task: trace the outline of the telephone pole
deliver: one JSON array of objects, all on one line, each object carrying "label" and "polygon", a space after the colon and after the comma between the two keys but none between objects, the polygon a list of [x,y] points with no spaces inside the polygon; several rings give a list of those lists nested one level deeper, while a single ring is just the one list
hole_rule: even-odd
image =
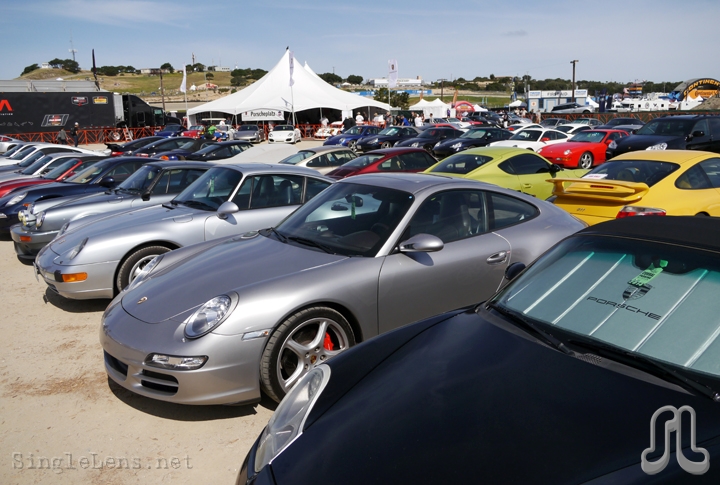
[{"label": "telephone pole", "polygon": [[576,63],[580,61],[578,60],[573,60],[569,62],[573,65],[572,82],[572,95],[571,102],[575,102],[575,73]]}]

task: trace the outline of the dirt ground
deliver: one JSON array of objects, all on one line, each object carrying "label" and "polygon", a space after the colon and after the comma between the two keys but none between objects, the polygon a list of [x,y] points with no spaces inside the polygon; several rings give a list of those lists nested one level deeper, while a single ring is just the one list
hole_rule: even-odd
[{"label": "dirt ground", "polygon": [[170,404],[137,396],[107,380],[98,335],[101,315],[109,301],[69,301],[46,291],[46,285],[35,280],[32,266],[18,261],[9,237],[0,237],[0,305],[4,310],[0,367],[0,484],[145,484],[149,483],[198,484],[232,484],[247,452],[272,414],[274,403],[268,400],[253,406],[186,406]]}]

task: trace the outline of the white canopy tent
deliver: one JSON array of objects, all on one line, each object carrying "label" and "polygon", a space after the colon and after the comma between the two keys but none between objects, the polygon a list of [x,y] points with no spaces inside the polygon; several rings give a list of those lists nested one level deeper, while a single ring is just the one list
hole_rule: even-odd
[{"label": "white canopy tent", "polygon": [[287,49],[282,58],[265,76],[242,90],[224,97],[189,109],[188,116],[191,124],[195,124],[196,114],[205,112],[222,113],[239,116],[244,112],[255,110],[266,110],[283,111],[287,113],[315,109],[333,109],[348,113],[357,109],[367,109],[372,107],[386,111],[390,109],[390,105],[335,88],[318,76],[306,65],[299,68],[295,67],[292,76],[293,85],[290,87],[290,53]]},{"label": "white canopy tent", "polygon": [[520,100],[516,100],[510,103],[509,103],[508,107],[512,108],[519,107],[527,107],[527,104],[524,102]]},{"label": "white canopy tent", "polygon": [[450,107],[450,105],[443,102],[438,98],[430,102],[423,99],[408,108],[410,110],[422,110],[425,118],[445,118],[447,115],[447,111]]}]

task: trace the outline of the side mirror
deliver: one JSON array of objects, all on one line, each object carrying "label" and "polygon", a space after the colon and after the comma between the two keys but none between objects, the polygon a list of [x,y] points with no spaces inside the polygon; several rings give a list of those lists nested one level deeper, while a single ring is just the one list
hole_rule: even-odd
[{"label": "side mirror", "polygon": [[146,191],[141,194],[141,198],[143,201],[147,201],[150,200],[151,196],[151,192],[150,191]]},{"label": "side mirror", "polygon": [[356,207],[362,207],[364,204],[364,200],[362,197],[355,195],[351,195],[353,196],[346,196],[345,198],[349,204],[354,202],[354,203]]},{"label": "side mirror", "polygon": [[554,163],[550,165],[549,170],[550,173],[556,173],[564,169],[562,167]]},{"label": "side mirror", "polygon": [[105,176],[99,181],[99,185],[103,187],[109,188],[113,188],[116,184],[114,178],[111,176]]},{"label": "side mirror", "polygon": [[331,210],[334,211],[348,211],[349,209],[350,208],[341,203],[336,202],[331,206]]},{"label": "side mirror", "polygon": [[695,130],[697,131],[692,132],[692,137],[701,137],[705,135],[705,133],[704,132],[700,130]]},{"label": "side mirror", "polygon": [[423,252],[435,252],[443,249],[444,245],[441,239],[435,236],[427,234],[418,234],[400,243],[399,248],[400,252],[404,253]]},{"label": "side mirror", "polygon": [[223,220],[227,219],[229,215],[240,211],[239,207],[235,203],[230,201],[226,201],[220,205],[220,206],[217,210],[218,217]]},{"label": "side mirror", "polygon": [[505,272],[505,278],[509,281],[513,280],[516,276],[524,270],[526,266],[524,263],[519,262],[515,262],[508,266]]}]

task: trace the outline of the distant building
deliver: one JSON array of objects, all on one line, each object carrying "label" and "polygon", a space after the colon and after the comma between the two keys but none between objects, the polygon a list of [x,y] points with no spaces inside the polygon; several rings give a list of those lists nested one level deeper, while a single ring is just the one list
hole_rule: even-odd
[{"label": "distant building", "polygon": [[168,69],[150,68],[141,68],[140,70],[140,74],[154,75],[158,75],[162,72],[163,74],[167,74],[170,72]]},{"label": "distant building", "polygon": [[43,69],[50,69],[51,67],[49,63],[45,62],[41,64],[40,68]]},{"label": "distant building", "polygon": [[[397,87],[419,87],[423,85],[423,80],[419,76],[417,79],[405,78],[397,78]],[[388,85],[388,78],[377,78],[369,80],[369,84],[377,88],[384,87],[386,88]]]},{"label": "distant building", "polygon": [[231,72],[231,68],[230,67],[222,66],[208,66],[207,69],[208,71],[223,72]]}]

